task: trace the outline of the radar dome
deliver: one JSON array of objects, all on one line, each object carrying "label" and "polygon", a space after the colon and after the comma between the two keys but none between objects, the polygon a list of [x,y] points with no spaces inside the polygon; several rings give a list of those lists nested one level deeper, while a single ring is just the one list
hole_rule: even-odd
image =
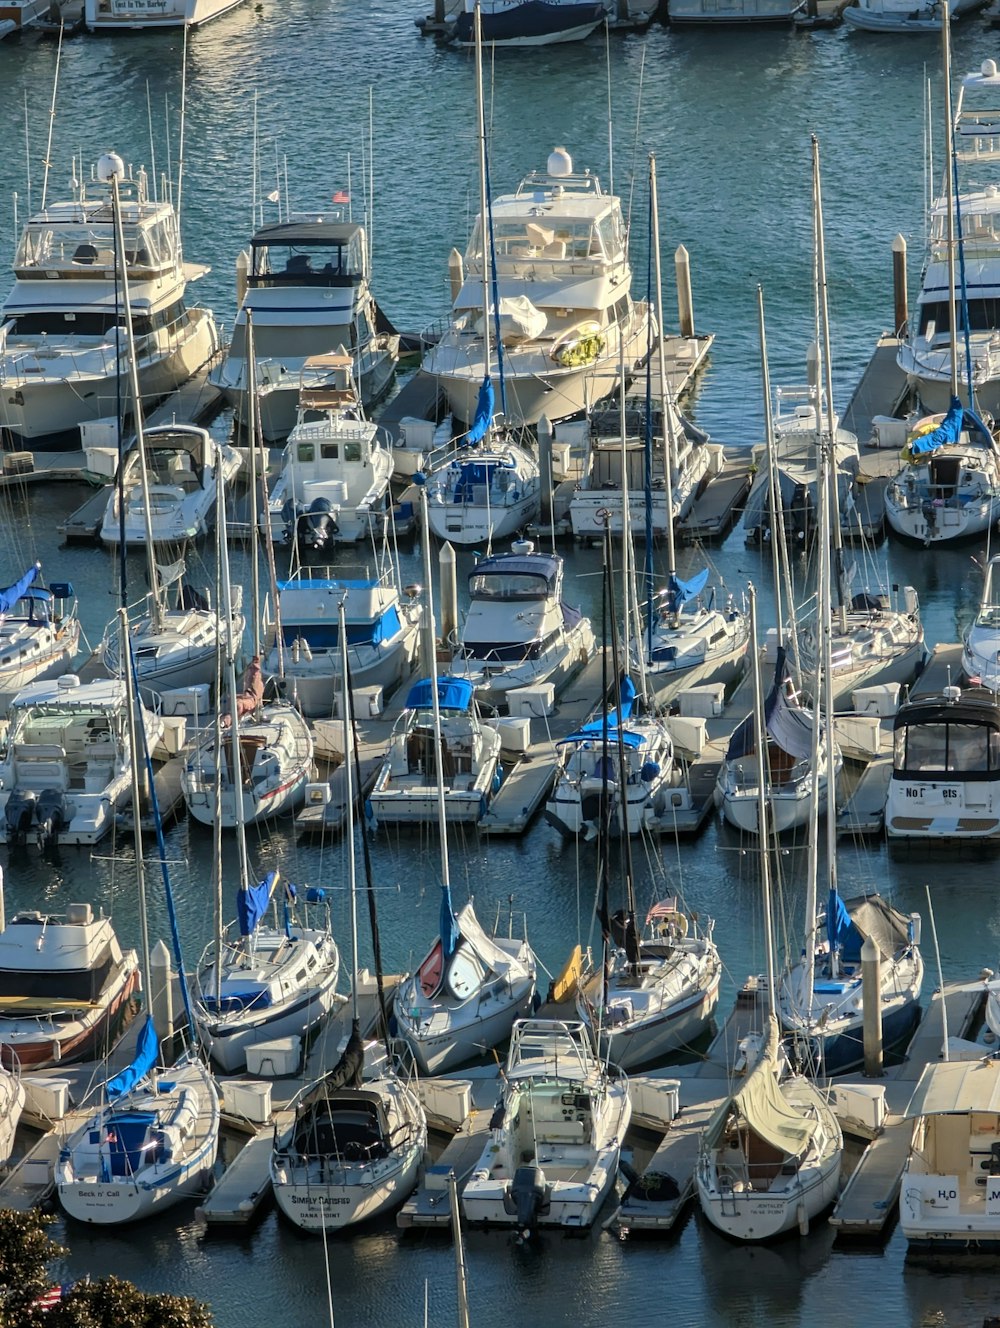
[{"label": "radar dome", "polygon": [[111,152],[102,154],[97,163],[97,171],[98,179],[103,183],[107,183],[113,178],[124,178],[125,170],[124,162],[118,154]]},{"label": "radar dome", "polygon": [[987,59],[982,62],[981,71],[984,78],[993,78],[997,76],[997,65],[995,60],[991,59]]},{"label": "radar dome", "polygon": [[556,146],[548,157],[547,171],[550,176],[559,177],[569,176],[572,172],[572,160],[567,150],[561,146]]}]

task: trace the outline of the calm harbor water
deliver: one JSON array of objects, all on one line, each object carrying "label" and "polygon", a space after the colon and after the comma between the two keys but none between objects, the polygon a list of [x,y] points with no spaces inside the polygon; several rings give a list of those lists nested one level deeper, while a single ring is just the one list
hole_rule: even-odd
[{"label": "calm harbor water", "polygon": [[[691,252],[698,326],[718,339],[691,406],[697,422],[726,444],[747,445],[763,432],[754,288],[765,286],[773,383],[801,381],[812,324],[809,133],[821,137],[836,399],[843,408],[879,333],[892,322],[890,240],[900,230],[909,240],[914,287],[922,250],[924,78],[940,84],[934,41],[870,38],[844,32],[696,34],[654,26],[647,34],[612,36],[608,80],[602,40],[495,58],[489,102],[494,188],[509,188],[560,142],[609,184],[607,83],[611,84],[614,188],[632,201],[636,291],[646,284],[645,153],[658,152],[664,254],[683,242]],[[182,215],[187,258],[213,265],[198,292],[228,327],[235,311],[234,261],[252,226],[253,110],[256,101],[265,195],[286,167],[293,209],[317,208],[350,182],[356,201],[368,142],[368,88],[374,97],[374,279],[377,297],[400,328],[417,329],[446,310],[448,249],[463,246],[476,201],[473,71],[469,57],[419,38],[408,5],[265,1],[236,11],[190,37]],[[876,1256],[834,1250],[827,1228],[764,1250],[733,1247],[691,1215],[668,1243],[623,1242],[600,1230],[577,1240],[550,1234],[529,1251],[500,1234],[468,1237],[473,1321],[481,1328],[510,1324],[700,1324],[742,1326],[977,1324],[1000,1308],[996,1276],[987,1271],[932,1272],[909,1266],[898,1230]],[[322,1323],[326,1296],[322,1248],[270,1215],[249,1235],[205,1238],[184,1207],[143,1228],[100,1233],[60,1222],[55,1234],[70,1247],[67,1276],[115,1271],[151,1289],[170,1289],[211,1302],[220,1328]],[[150,166],[146,94],[152,106],[157,170],[177,172],[182,43],[177,35],[68,40],[56,107],[48,198],[66,196],[74,154],[88,166],[106,148]],[[540,822],[518,843],[456,835],[452,848],[457,897],[474,891],[481,917],[507,910],[510,889],[544,963],[553,971],[589,926],[595,863]],[[889,889],[899,908],[926,911],[925,884],[931,884],[945,975],[970,978],[1000,957],[995,860],[844,847],[840,856],[841,889]],[[338,1324],[421,1324],[426,1285],[433,1323],[453,1322],[454,1280],[448,1242],[422,1234],[401,1241],[391,1223],[330,1244]],[[762,957],[755,865],[736,837],[713,824],[697,843],[640,852],[643,899],[663,876],[713,918],[727,970],[724,1003]],[[0,45],[6,148],[0,179],[0,264],[5,270],[14,244],[14,192],[22,219],[29,203],[23,144],[27,121],[33,205],[40,199],[56,47],[27,41]],[[50,577],[72,576],[92,643],[116,606],[116,574],[102,548],[60,549],[53,529],[84,495],[65,486],[30,490],[25,507],[0,511],[0,565],[37,553]],[[7,909],[90,900],[112,910],[123,936],[135,940],[135,876],[129,841],[108,841],[92,855],[71,850],[57,863],[6,862]],[[381,833],[373,844],[387,963],[407,967],[437,926],[438,848],[434,836]],[[929,641],[955,640],[975,606],[979,578],[968,549],[929,556],[889,545],[878,552],[893,580],[918,586]],[[167,836],[189,959],[206,941],[211,919],[211,836],[184,823]],[[347,938],[342,845],[307,847],[281,825],[254,837],[254,859],[332,891],[339,936]],[[753,577],[767,602],[771,569],[736,531],[711,558],[732,588]],[[598,614],[598,555],[569,550],[571,598]],[[956,72],[996,52],[996,36],[974,19],[954,32]],[[803,862],[795,851],[782,858],[784,933],[798,928]],[[404,580],[420,579],[419,548],[405,553]],[[154,934],[167,934],[159,896],[152,904]]]}]

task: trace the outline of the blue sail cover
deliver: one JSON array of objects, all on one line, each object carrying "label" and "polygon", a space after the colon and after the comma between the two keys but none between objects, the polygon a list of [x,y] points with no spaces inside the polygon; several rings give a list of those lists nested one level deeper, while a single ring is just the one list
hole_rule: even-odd
[{"label": "blue sail cover", "polygon": [[454,913],[451,895],[449,886],[446,884],[442,886],[442,894],[440,910],[440,935],[442,946],[444,963],[448,962],[457,949],[461,933]]},{"label": "blue sail cover", "polygon": [[23,597],[36,577],[38,565],[34,564],[16,583],[0,590],[0,614],[7,614],[15,607],[19,599]]},{"label": "blue sail cover", "polygon": [[[474,687],[468,680],[447,676],[440,676],[436,679],[439,709],[467,712],[473,699]],[[406,700],[406,709],[433,709],[433,698],[430,679],[422,679],[411,687]]]},{"label": "blue sail cover", "polygon": [[845,959],[859,960],[862,938],[854,924],[843,900],[835,889],[830,890],[826,915],[826,928],[831,954],[839,950]]},{"label": "blue sail cover", "polygon": [[976,431],[988,441],[991,437],[988,430],[975,412],[963,406],[958,397],[953,397],[949,410],[941,424],[934,430],[912,440],[908,446],[912,456],[923,455],[931,452],[944,445],[957,442],[964,427]]},{"label": "blue sail cover", "polygon": [[278,871],[271,871],[264,880],[257,885],[242,887],[237,891],[237,913],[240,935],[244,937],[250,936],[265,913],[278,877]]},{"label": "blue sail cover", "polygon": [[130,1065],[106,1083],[106,1093],[109,1100],[116,1100],[130,1092],[140,1081],[146,1077],[155,1064],[158,1056],[158,1039],[152,1017],[148,1015],[138,1038],[135,1057]]},{"label": "blue sail cover", "polygon": [[480,388],[475,417],[466,436],[465,445],[471,446],[476,444],[484,438],[491,424],[494,412],[494,391],[490,377],[486,375]]},{"label": "blue sail cover", "polygon": [[[569,735],[561,741],[565,743],[598,740],[603,741],[606,725],[608,742],[617,744],[619,726],[630,717],[637,693],[635,686],[630,677],[626,675],[623,679],[620,690],[619,707],[608,715],[606,721],[603,716],[595,719]],[[624,746],[633,749],[638,748],[642,742],[641,735],[622,729],[622,741]]]},{"label": "blue sail cover", "polygon": [[707,582],[709,574],[709,569],[705,568],[689,581],[681,581],[675,574],[671,574],[667,593],[666,604],[667,610],[672,613],[679,612],[683,605],[698,596],[704,588]]},{"label": "blue sail cover", "polygon": [[[786,654],[783,647],[778,649],[774,680],[765,702],[765,729],[775,744],[788,755],[802,761],[812,753],[812,711],[791,705],[783,685],[786,677]],[[732,761],[751,754],[754,750],[754,718],[752,714],[744,719],[733,732],[726,754],[726,759]]]}]

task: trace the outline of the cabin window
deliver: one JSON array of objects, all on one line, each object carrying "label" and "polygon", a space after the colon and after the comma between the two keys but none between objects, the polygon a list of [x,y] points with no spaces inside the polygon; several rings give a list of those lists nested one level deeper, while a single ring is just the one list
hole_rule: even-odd
[{"label": "cabin window", "polygon": [[357,462],[361,460],[362,451],[360,442],[346,442],[344,445],[344,460],[347,462]]},{"label": "cabin window", "polygon": [[308,408],[302,411],[301,423],[315,423],[324,421],[326,417],[326,412],[322,410]]},{"label": "cabin window", "polygon": [[300,463],[312,463],[315,458],[315,449],[313,444],[309,443],[299,443],[297,450],[297,458]]},{"label": "cabin window", "polygon": [[548,589],[546,578],[527,574],[505,573],[501,574],[473,575],[470,579],[470,592],[473,598],[490,599],[544,599]]},{"label": "cabin window", "polygon": [[327,460],[337,460],[339,457],[339,444],[333,443],[324,443],[320,445],[320,451],[322,459]]},{"label": "cabin window", "polygon": [[953,722],[909,725],[897,732],[894,743],[896,769],[908,773],[937,773],[963,775],[1000,770],[1000,733],[978,724]]}]

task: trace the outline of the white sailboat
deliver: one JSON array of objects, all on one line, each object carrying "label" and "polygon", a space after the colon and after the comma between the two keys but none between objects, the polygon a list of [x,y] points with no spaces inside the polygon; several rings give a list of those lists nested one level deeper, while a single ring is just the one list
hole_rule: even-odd
[{"label": "white sailboat", "polygon": [[16,582],[0,590],[0,709],[6,710],[17,693],[30,683],[60,676],[69,670],[79,650],[80,624],[73,587],[68,582],[52,583],[47,587],[39,583],[41,567],[36,563]]},{"label": "white sailboat", "polygon": [[[175,1063],[158,1069],[159,1038],[148,1006],[131,1064],[99,1086],[94,1112],[65,1137],[55,1167],[56,1192],[63,1209],[77,1220],[100,1225],[118,1225],[146,1218],[208,1189],[216,1158],[220,1121],[220,1096],[207,1065],[189,1049]],[[139,892],[144,974],[149,983],[151,971],[146,912],[141,827],[139,815],[134,816],[136,868]],[[148,757],[136,711],[138,700],[130,651],[125,651],[125,672],[133,747],[148,766]],[[176,957],[189,1029],[194,1026],[181,957]],[[133,766],[133,797],[138,808],[140,792],[138,766]],[[124,640],[128,637],[125,609],[119,612]],[[152,796],[154,818],[159,816],[154,789]]]},{"label": "white sailboat", "polygon": [[[348,879],[351,909],[353,1023],[351,1034],[340,1060],[333,1069],[302,1090],[290,1104],[291,1123],[276,1131],[270,1164],[270,1178],[279,1209],[299,1227],[312,1232],[339,1230],[376,1217],[403,1203],[415,1185],[427,1142],[427,1127],[423,1109],[410,1083],[397,1071],[387,1053],[365,1078],[366,1049],[361,1036],[358,1009],[358,946],[354,836],[353,764],[348,756],[344,766],[346,780]],[[345,752],[352,751],[345,621],[341,607],[341,637]]]},{"label": "white sailboat", "polygon": [[975,618],[966,631],[963,638],[962,673],[970,685],[983,687],[995,693],[1000,692],[1000,577],[994,576],[1000,564],[1000,553],[989,558],[983,573],[983,582],[979,608]]},{"label": "white sailboat", "polygon": [[[702,1211],[712,1225],[734,1239],[758,1242],[797,1228],[802,1230],[831,1203],[838,1190],[843,1141],[840,1126],[825,1094],[804,1076],[786,1074],[780,1052],[770,874],[771,841],[768,824],[768,795],[763,780],[757,788],[761,870],[768,981],[767,1031],[748,1050],[748,1062],[742,1082],[735,1083],[707,1126],[701,1140],[695,1180]],[[755,647],[754,664],[756,747],[764,748],[764,702]],[[751,587],[751,634],[756,644],[756,598]]]},{"label": "white sailboat", "polygon": [[515,1023],[502,1079],[502,1093],[485,1147],[462,1193],[462,1210],[469,1223],[513,1227],[526,1239],[541,1225],[585,1229],[593,1224],[616,1179],[622,1143],[632,1115],[626,1076],[593,1054],[589,1032],[582,1023],[528,1018]]},{"label": "white sailboat", "polygon": [[[216,934],[202,957],[195,974],[194,1010],[198,1037],[212,1060],[226,1072],[235,1073],[246,1067],[248,1049],[260,1042],[283,1037],[298,1037],[305,1046],[338,1001],[339,954],[330,927],[330,912],[323,890],[308,890],[303,901],[309,912],[297,917],[295,886],[284,888],[284,925],[278,923],[276,901],[271,923],[266,918],[279,873],[272,870],[259,885],[252,881],[247,850],[243,799],[234,800],[240,878],[236,894],[237,922],[223,930],[221,920],[221,826],[217,824],[216,884],[219,895]],[[219,539],[223,603],[231,596],[225,511],[220,512]],[[239,763],[241,733],[238,710],[233,711],[229,728],[233,767]],[[235,647],[229,648],[225,659],[230,694],[236,695]],[[221,723],[217,718],[216,745],[222,745]]]},{"label": "white sailboat", "polygon": [[[527,941],[488,935],[476,916],[472,899],[455,915],[452,902],[447,827],[448,816],[443,761],[434,762],[442,887],[439,933],[422,964],[397,987],[394,1003],[394,1016],[398,1031],[409,1047],[420,1070],[427,1074],[445,1073],[506,1043],[516,1019],[530,1013],[535,993],[536,959]],[[426,613],[430,624],[434,619],[426,495],[420,491],[424,538],[424,576],[427,587]],[[431,688],[434,741],[438,750],[442,744],[441,708],[437,688]]]}]

